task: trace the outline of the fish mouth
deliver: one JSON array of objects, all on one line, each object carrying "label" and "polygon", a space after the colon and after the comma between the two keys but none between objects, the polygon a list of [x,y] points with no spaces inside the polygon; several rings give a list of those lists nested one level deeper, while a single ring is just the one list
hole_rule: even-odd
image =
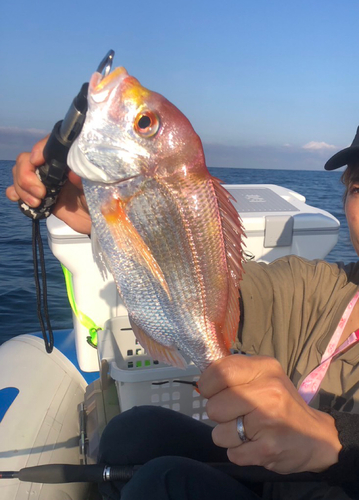
[{"label": "fish mouth", "polygon": [[89,95],[95,102],[99,103],[105,101],[110,94],[112,90],[116,88],[122,84],[127,78],[131,78],[127,71],[124,67],[118,67],[104,77],[100,72],[95,72],[91,78],[89,85]]},{"label": "fish mouth", "polygon": [[[119,176],[115,173],[111,173],[100,166],[98,166],[89,159],[86,154],[81,148],[79,144],[79,138],[77,138],[71,147],[67,157],[68,164],[72,171],[85,180],[95,182],[102,185],[114,185],[126,182],[141,176],[143,172],[129,172],[127,176]],[[113,150],[118,150],[121,148],[113,148]]]},{"label": "fish mouth", "polygon": [[95,92],[101,91],[108,86],[112,86],[110,87],[116,86],[129,75],[127,71],[124,67],[117,67],[105,77],[101,78],[100,82],[99,82],[94,90],[97,91]]}]

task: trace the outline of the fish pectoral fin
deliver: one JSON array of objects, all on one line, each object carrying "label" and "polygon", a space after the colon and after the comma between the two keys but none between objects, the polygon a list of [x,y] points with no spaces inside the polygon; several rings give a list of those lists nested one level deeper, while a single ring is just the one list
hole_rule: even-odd
[{"label": "fish pectoral fin", "polygon": [[188,366],[186,361],[175,346],[165,346],[156,341],[143,332],[144,331],[140,328],[130,319],[131,326],[136,337],[139,342],[148,354],[154,359],[179,368],[184,369]]},{"label": "fish pectoral fin", "polygon": [[139,260],[141,260],[151,273],[154,278],[158,281],[171,301],[171,294],[166,280],[162,270],[152,253],[150,249],[146,244],[141,236],[133,225],[126,212],[126,203],[119,199],[113,198],[110,203],[102,207],[102,213],[108,225],[110,231],[115,241],[120,249],[124,245],[130,244],[135,251]]}]

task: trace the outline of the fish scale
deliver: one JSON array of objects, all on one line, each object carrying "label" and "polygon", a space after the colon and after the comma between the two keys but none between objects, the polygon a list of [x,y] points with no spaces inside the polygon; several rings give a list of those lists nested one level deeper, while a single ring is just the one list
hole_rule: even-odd
[{"label": "fish scale", "polygon": [[[209,313],[214,316],[215,307],[207,307],[206,302],[209,298],[214,297],[218,298],[216,293],[205,294],[205,290],[210,289],[204,283],[202,292],[202,284],[198,278],[196,270],[201,256],[205,255],[205,263],[214,262],[211,271],[205,274],[210,276],[214,275],[220,282],[227,270],[222,267],[222,274],[213,269],[220,253],[223,261],[224,256],[219,248],[211,248],[210,241],[206,245],[205,233],[200,224],[196,225],[196,232],[188,214],[183,213],[192,211],[181,205],[181,214],[172,200],[164,190],[162,184],[160,190],[156,188],[156,181],[154,189],[147,187],[145,197],[148,204],[140,196],[135,198],[128,211],[129,215],[143,213],[148,207],[148,215],[140,229],[134,220],[134,226],[139,229],[144,240],[152,250],[154,256],[160,265],[165,271],[165,276],[171,292],[173,304],[169,303],[161,307],[168,307],[167,315],[172,317],[175,324],[185,332],[201,332],[198,339],[202,340],[207,316],[212,321],[220,321],[223,317],[211,318]],[[192,239],[204,239],[199,245],[196,241],[192,245],[183,226],[183,220],[192,228]],[[157,237],[156,227],[160,227],[163,234],[162,238]],[[212,220],[212,214],[207,217],[205,212],[203,220]],[[173,225],[175,220],[176,232],[172,231],[169,222]],[[156,200],[156,213],[154,213],[153,196]],[[191,308],[191,314],[184,315],[184,311]],[[202,199],[200,205],[203,209],[207,206]],[[188,242],[189,249],[184,253],[184,246]],[[187,274],[189,275],[187,281],[182,277]],[[178,232],[182,232],[178,238],[174,239]],[[204,281],[204,277],[201,272],[200,278]],[[163,205],[159,199],[164,199]],[[213,211],[208,206],[208,211]],[[161,219],[156,222],[156,217]],[[225,297],[220,297],[223,302]],[[207,315],[204,308],[208,310]]]},{"label": "fish scale", "polygon": [[[201,277],[203,281],[203,288],[207,291],[206,296],[206,300],[208,303],[208,312],[212,321],[219,321],[223,320],[223,315],[227,301],[227,291],[226,287],[227,279],[227,265],[225,253],[224,243],[221,238],[213,237],[212,234],[218,235],[222,229],[218,209],[214,192],[209,179],[201,189],[194,190],[196,194],[199,198],[198,203],[200,215],[198,215],[194,221],[193,212],[187,205],[186,200],[183,204],[182,210],[185,211],[187,206],[187,212],[184,217],[187,221],[188,226],[196,229],[191,231],[195,256],[199,265],[202,269]],[[178,183],[174,188],[177,195],[179,195],[181,189],[186,192],[191,192],[188,179],[186,182]],[[210,272],[204,268],[209,265],[211,266]],[[216,290],[221,290],[221,294],[213,293]]]}]

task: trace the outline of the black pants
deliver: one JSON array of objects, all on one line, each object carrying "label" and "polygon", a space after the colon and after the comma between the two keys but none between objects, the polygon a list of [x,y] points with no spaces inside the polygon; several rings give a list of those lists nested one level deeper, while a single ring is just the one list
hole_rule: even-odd
[{"label": "black pants", "polygon": [[258,500],[259,496],[253,492],[253,488],[246,486],[227,474],[206,464],[206,462],[228,462],[226,450],[213,445],[210,427],[187,416],[160,407],[144,406],[134,408],[116,417],[108,424],[101,438],[99,462],[111,465],[127,465],[144,464],[127,484],[115,482],[102,484],[99,489],[104,498],[110,500],[153,500],[217,500],[222,498],[226,500]]}]

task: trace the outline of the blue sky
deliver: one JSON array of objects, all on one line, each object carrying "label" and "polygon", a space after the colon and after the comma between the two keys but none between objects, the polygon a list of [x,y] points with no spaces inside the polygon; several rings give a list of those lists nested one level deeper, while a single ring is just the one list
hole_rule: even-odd
[{"label": "blue sky", "polygon": [[102,58],[111,47],[116,52],[115,66],[123,66],[147,87],[161,93],[181,109],[190,120],[203,142],[208,165],[249,168],[272,168],[319,169],[333,153],[351,143],[359,122],[359,90],[358,37],[359,2],[355,0],[234,0],[218,2],[213,0],[147,1],[124,2],[120,0],[94,1],[14,0],[2,3],[0,10],[0,159],[14,159],[19,152],[26,150],[64,115],[83,82],[88,80]]}]

